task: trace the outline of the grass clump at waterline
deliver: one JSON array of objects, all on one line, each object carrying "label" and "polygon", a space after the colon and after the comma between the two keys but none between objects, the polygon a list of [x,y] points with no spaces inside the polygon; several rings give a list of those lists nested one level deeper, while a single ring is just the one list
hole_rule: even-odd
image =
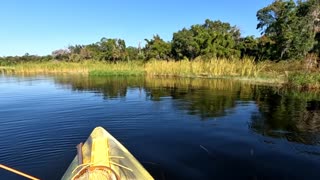
[{"label": "grass clump at waterline", "polygon": [[144,67],[144,63],[140,61],[129,61],[125,62],[109,63],[104,63],[103,65],[89,69],[89,75],[94,76],[137,76],[144,75],[145,73]]},{"label": "grass clump at waterline", "polygon": [[288,85],[291,86],[303,89],[320,89],[320,74],[316,72],[307,73],[305,72],[297,72],[290,74],[288,77]]}]

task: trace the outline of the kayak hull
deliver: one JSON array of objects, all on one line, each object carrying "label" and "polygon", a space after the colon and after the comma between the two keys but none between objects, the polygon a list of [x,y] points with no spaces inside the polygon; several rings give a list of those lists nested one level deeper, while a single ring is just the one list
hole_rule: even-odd
[{"label": "kayak hull", "polygon": [[78,151],[78,153],[63,176],[62,180],[82,179],[86,179],[90,180],[95,179],[106,179],[125,180],[130,179],[149,180],[153,180],[153,178],[138,161],[128,150],[109,133],[105,129],[101,127],[96,127],[93,131],[80,150],[80,155]]}]

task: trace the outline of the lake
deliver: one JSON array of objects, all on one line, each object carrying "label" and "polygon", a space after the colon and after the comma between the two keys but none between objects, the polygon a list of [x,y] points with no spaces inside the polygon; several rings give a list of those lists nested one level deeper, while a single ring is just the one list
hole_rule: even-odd
[{"label": "lake", "polygon": [[[220,79],[183,79],[140,77],[92,77],[72,75],[46,76],[12,76],[1,74],[0,81],[0,163],[23,171],[39,178],[49,180],[60,179],[76,154],[76,144],[85,141],[95,127],[102,126],[121,142],[144,166],[155,179],[304,179],[320,179],[320,95],[316,92],[308,93],[274,87]],[[24,179],[15,175],[0,169],[0,179]]]}]

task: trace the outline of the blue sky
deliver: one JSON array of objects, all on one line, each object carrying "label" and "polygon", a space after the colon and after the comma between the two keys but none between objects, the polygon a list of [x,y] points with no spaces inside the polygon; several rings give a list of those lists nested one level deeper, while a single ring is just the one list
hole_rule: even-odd
[{"label": "blue sky", "polygon": [[64,48],[76,44],[89,44],[99,41],[102,37],[113,38],[120,38],[125,40],[128,46],[136,46],[146,38],[150,39],[155,34],[159,34],[165,41],[171,41],[173,33],[185,27],[189,27],[194,24],[199,24],[203,23],[205,19],[218,20],[228,22],[239,27],[243,35],[252,35],[259,36],[259,32],[256,28],[257,21],[255,16],[257,11],[272,2],[272,0],[199,0],[195,1],[187,0],[93,0],[24,0],[2,0],[0,8],[0,56],[18,55],[22,55],[26,53],[41,55],[51,54],[53,50]]}]

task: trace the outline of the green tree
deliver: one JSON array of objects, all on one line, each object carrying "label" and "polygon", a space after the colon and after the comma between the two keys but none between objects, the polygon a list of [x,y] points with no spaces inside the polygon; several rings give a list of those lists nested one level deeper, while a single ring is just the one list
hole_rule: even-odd
[{"label": "green tree", "polygon": [[80,54],[81,50],[85,47],[82,45],[76,45],[72,46],[69,46],[68,48],[71,54]]},{"label": "green tree", "polygon": [[146,45],[144,49],[145,53],[147,59],[151,59],[151,58],[168,60],[170,58],[171,52],[171,44],[168,42],[166,42],[162,39],[161,39],[159,35],[154,35],[152,40],[145,39],[146,43]]},{"label": "green tree", "polygon": [[260,59],[259,54],[259,49],[258,44],[259,46],[259,40],[253,36],[246,36],[248,37],[241,38],[239,43],[238,46],[238,47],[241,52],[241,58],[247,57],[251,57],[257,59],[255,60],[259,60]]},{"label": "green tree", "polygon": [[81,52],[84,48],[86,46],[80,45],[76,45],[74,46],[69,46],[68,49],[70,53],[69,52],[69,57],[68,61],[74,62],[78,62],[86,58],[82,57]]},{"label": "green tree", "polygon": [[119,60],[125,60],[127,56],[126,49],[126,45],[124,40],[120,39],[112,39],[102,38],[98,43],[99,59],[104,60],[111,60],[115,62]]},{"label": "green tree", "polygon": [[269,60],[276,59],[276,54],[275,43],[272,39],[265,35],[264,35],[258,38],[258,55],[257,60]]},{"label": "green tree", "polygon": [[193,59],[200,55],[200,47],[196,41],[195,36],[194,38],[193,32],[185,28],[173,34],[172,46],[172,50],[173,56],[177,59],[182,59],[186,57],[192,60]]},{"label": "green tree", "polygon": [[82,53],[82,55],[83,57],[92,58],[96,60],[103,60],[103,58],[102,53],[98,44],[99,43],[93,43],[95,44],[90,44],[86,46],[85,47]]},{"label": "green tree", "polygon": [[275,0],[273,3],[257,12],[257,17],[259,22],[256,28],[261,30],[263,35],[264,35],[271,39],[274,43],[272,49],[275,49],[274,53],[275,53],[272,57],[276,59],[286,59],[301,58],[305,57],[308,52],[312,49],[315,43],[314,37],[313,26],[310,22],[309,17],[301,14],[299,8],[303,2],[301,1],[297,4],[292,0]]},{"label": "green tree", "polygon": [[238,28],[227,23],[219,21],[212,21],[207,19],[204,24],[200,25],[199,24],[191,26],[191,29],[183,29],[173,35],[172,50],[173,54],[177,59],[181,59],[186,57],[192,60],[193,59],[199,56],[211,58],[226,58],[239,57],[241,52],[237,49],[237,45],[240,40],[240,32]]},{"label": "green tree", "polygon": [[126,48],[126,49],[128,56],[129,60],[144,60],[145,56],[144,58],[144,54],[143,51],[139,48],[134,47],[130,46]]},{"label": "green tree", "polygon": [[298,12],[298,16],[303,17],[305,17],[305,19],[311,32],[314,37],[316,43],[312,50],[312,53],[317,53],[320,58],[320,1],[318,0],[309,0],[307,1],[298,1],[299,5]]}]

